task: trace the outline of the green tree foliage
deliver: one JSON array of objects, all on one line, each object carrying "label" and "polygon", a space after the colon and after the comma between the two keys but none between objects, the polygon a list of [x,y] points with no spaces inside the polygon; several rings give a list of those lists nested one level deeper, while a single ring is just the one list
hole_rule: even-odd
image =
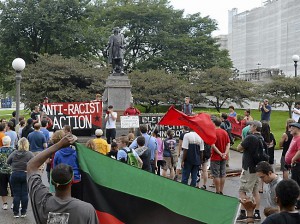
[{"label": "green tree foliage", "polygon": [[233,74],[231,70],[227,69],[214,67],[203,72],[193,73],[189,81],[193,81],[194,90],[204,98],[204,102],[207,102],[211,105],[215,107],[218,113],[225,103],[236,103],[242,107],[246,100],[250,99],[253,94],[252,90],[253,86],[251,83],[245,81],[239,80],[232,80]]},{"label": "green tree foliage", "polygon": [[97,24],[103,26],[110,27],[110,31],[115,26],[119,26],[124,32],[126,38],[127,44],[125,56],[125,66],[130,70],[138,69],[144,71],[151,69],[166,69],[169,71],[178,71],[198,69],[206,69],[218,65],[221,67],[230,68],[232,64],[228,56],[228,52],[219,50],[219,46],[216,44],[216,40],[211,36],[212,32],[218,28],[216,22],[208,17],[201,17],[199,13],[184,17],[183,11],[174,9],[169,4],[167,0],[142,0],[138,1],[130,0],[98,0],[97,3],[99,12],[98,15]]},{"label": "green tree foliage", "polygon": [[[93,26],[90,26],[89,16],[90,10],[90,5],[88,0],[60,0],[56,1],[38,0],[29,0],[25,1],[15,0],[0,1],[0,25],[1,29],[0,38],[0,68],[1,75],[6,74],[11,67],[12,60],[16,57],[21,57],[25,60],[27,64],[34,62],[36,58],[37,54],[58,54],[69,57],[78,56],[89,58],[93,55],[96,55],[99,48],[98,34]],[[9,79],[5,83],[12,78],[4,77]],[[5,85],[3,90],[7,89]]]},{"label": "green tree foliage", "polygon": [[84,61],[80,61],[74,58],[66,58],[57,55],[49,56],[39,56],[35,64],[31,64],[24,70],[23,77],[21,84],[21,89],[23,94],[21,101],[29,108],[31,108],[42,101],[43,97],[48,96],[51,102],[81,102],[93,100],[96,93],[102,93],[104,90],[104,84],[107,77],[108,71],[96,67],[92,63]]},{"label": "green tree foliage", "polygon": [[129,78],[131,79],[132,90],[132,94],[135,101],[140,104],[146,108],[146,112],[150,112],[153,107],[158,106],[159,102],[162,102],[171,104],[175,104],[183,100],[185,96],[189,93],[187,81],[178,78],[176,75],[167,73],[163,70],[150,70],[146,72],[137,71],[137,70],[129,74]]},{"label": "green tree foliage", "polygon": [[262,98],[268,98],[271,103],[274,104],[284,104],[288,106],[290,116],[291,118],[292,111],[291,111],[293,104],[295,100],[299,100],[298,92],[300,92],[300,88],[299,84],[300,80],[300,77],[295,78],[295,77],[280,76],[276,76],[272,78],[272,82],[265,84],[262,89],[262,87],[258,88],[257,91],[261,94]]}]

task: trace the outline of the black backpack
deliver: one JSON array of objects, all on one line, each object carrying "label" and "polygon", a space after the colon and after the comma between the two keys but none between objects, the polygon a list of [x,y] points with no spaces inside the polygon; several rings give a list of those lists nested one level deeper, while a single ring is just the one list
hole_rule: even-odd
[{"label": "black backpack", "polygon": [[264,161],[268,162],[269,160],[269,155],[267,153],[267,148],[268,150],[266,143],[265,143],[263,138],[262,136],[254,135],[253,136],[259,141],[259,145],[257,149],[255,154],[253,155],[255,164],[256,166],[259,162]]},{"label": "black backpack", "polygon": [[224,127],[223,125],[225,131],[226,131],[229,137],[230,141],[230,145],[233,145],[234,143],[234,137],[233,137],[231,132],[232,128],[231,124],[228,120],[224,120],[223,123],[224,123]]},{"label": "black backpack", "polygon": [[201,162],[203,162],[207,160],[210,159],[211,155],[211,146],[205,143],[204,144],[203,159],[204,161]]}]

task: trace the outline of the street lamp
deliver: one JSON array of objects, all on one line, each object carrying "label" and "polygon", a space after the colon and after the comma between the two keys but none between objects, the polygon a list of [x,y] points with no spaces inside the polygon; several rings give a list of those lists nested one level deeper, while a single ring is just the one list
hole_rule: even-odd
[{"label": "street lamp", "polygon": [[20,86],[21,80],[22,78],[21,73],[24,69],[26,65],[25,61],[21,58],[17,58],[13,60],[12,65],[13,68],[16,72],[16,106],[16,120],[17,124],[19,122],[20,108]]},{"label": "street lamp", "polygon": [[298,62],[300,58],[299,59],[299,55],[293,55],[292,58],[293,62],[294,60],[295,72],[295,77],[297,77],[297,62]]}]

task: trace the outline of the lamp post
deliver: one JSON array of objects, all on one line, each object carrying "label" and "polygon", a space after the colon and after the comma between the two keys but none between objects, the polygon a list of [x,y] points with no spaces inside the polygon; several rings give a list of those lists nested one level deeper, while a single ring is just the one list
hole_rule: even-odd
[{"label": "lamp post", "polygon": [[292,58],[293,62],[294,60],[295,73],[295,77],[297,77],[297,62],[298,62],[300,58],[299,59],[299,55],[293,55]]},{"label": "lamp post", "polygon": [[13,68],[16,72],[16,106],[16,122],[19,122],[20,110],[20,86],[21,80],[22,78],[21,73],[24,69],[26,65],[25,61],[21,58],[17,58],[13,60],[12,65]]}]

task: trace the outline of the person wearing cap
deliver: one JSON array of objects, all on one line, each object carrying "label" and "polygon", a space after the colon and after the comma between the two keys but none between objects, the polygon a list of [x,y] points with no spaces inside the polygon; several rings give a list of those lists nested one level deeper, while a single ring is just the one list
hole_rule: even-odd
[{"label": "person wearing cap", "polygon": [[[286,164],[291,166],[291,179],[295,180],[298,184],[300,187],[300,123],[294,122],[296,123],[293,123],[289,124],[289,130],[291,134],[293,137],[288,150],[285,156],[285,160]],[[297,208],[300,209],[300,200],[298,200],[297,204]]]},{"label": "person wearing cap", "polygon": [[106,112],[105,118],[106,126],[106,137],[108,144],[111,144],[112,140],[114,140],[116,137],[116,125],[117,113],[113,111],[113,106],[109,104],[108,109]]},{"label": "person wearing cap", "polygon": [[[256,204],[254,215],[254,218],[256,221],[261,220],[259,209],[260,204],[259,185],[259,179],[256,173],[256,168],[255,155],[261,143],[260,140],[262,137],[260,133],[261,132],[262,124],[260,121],[254,121],[250,122],[250,133],[252,134],[247,135],[245,139],[238,145],[237,150],[243,152],[242,161],[242,171],[240,179],[240,183],[239,194],[240,198],[242,199],[246,198],[246,194],[252,194],[255,200]],[[244,210],[243,206],[239,216],[236,221],[246,221],[247,218],[245,208]]]},{"label": "person wearing cap", "polygon": [[73,170],[71,166],[61,163],[54,168],[51,174],[51,179],[55,189],[55,195],[53,195],[49,192],[49,188],[44,185],[42,181],[41,174],[39,171],[39,167],[53,154],[62,149],[69,147],[76,140],[73,135],[70,134],[60,139],[58,142],[40,153],[29,161],[27,165],[27,176],[28,188],[34,217],[37,224],[50,223],[81,223],[98,224],[99,222],[94,207],[90,204],[77,199],[71,196],[71,189],[74,177]]},{"label": "person wearing cap", "polygon": [[95,151],[96,151],[104,155],[108,155],[107,154],[110,150],[109,146],[106,140],[101,138],[102,134],[103,136],[103,131],[100,129],[96,129],[95,134],[96,138],[94,139],[93,140],[93,141],[95,145]]},{"label": "person wearing cap", "polygon": [[261,122],[264,121],[269,123],[270,122],[271,110],[271,105],[268,104],[269,100],[268,102],[268,99],[264,99],[264,101],[263,102],[259,104],[259,109],[261,112]]}]

